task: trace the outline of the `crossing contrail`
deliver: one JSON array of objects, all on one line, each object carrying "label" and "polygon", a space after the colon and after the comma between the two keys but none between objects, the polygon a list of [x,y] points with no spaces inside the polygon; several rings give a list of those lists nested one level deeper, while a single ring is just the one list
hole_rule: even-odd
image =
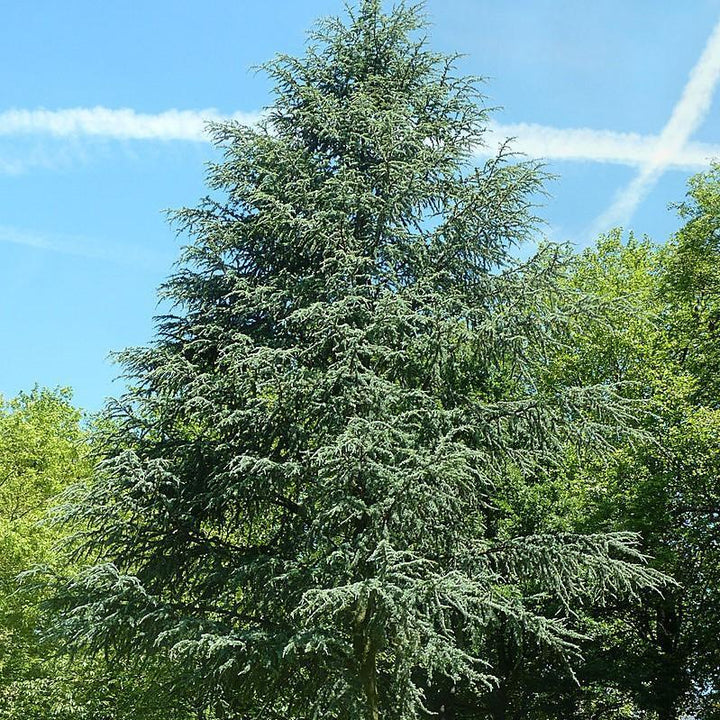
[{"label": "crossing contrail", "polygon": [[720,77],[720,22],[717,22],[698,61],[691,71],[682,93],[658,139],[655,148],[634,179],[624,188],[618,192],[614,201],[593,223],[592,235],[605,231],[614,226],[627,224],[638,206],[664,173],[685,150],[689,139],[700,126],[710,110],[714,92]]}]

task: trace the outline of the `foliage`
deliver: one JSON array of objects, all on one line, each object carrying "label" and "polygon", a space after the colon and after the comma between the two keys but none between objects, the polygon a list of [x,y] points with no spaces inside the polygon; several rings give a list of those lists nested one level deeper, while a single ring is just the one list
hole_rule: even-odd
[{"label": "foliage", "polygon": [[[567,718],[601,717],[606,718],[638,717],[670,720],[693,714],[705,718],[717,717],[720,658],[719,535],[717,520],[720,438],[715,317],[720,299],[718,229],[718,171],[717,167],[690,180],[688,200],[678,207],[686,225],[662,248],[631,236],[623,243],[619,230],[608,235],[580,257],[570,280],[580,291],[594,295],[605,310],[599,318],[578,317],[566,352],[559,355],[550,371],[551,382],[625,382],[628,392],[645,399],[651,412],[644,422],[651,441],[628,443],[603,459],[569,466],[565,481],[570,498],[557,493],[554,508],[565,508],[564,516],[578,531],[631,530],[642,533],[644,551],[653,557],[653,566],[677,579],[677,588],[666,587],[662,595],[644,594],[642,604],[617,603],[604,609],[590,608],[585,614],[587,631],[596,639],[585,648],[586,661],[577,673],[583,689],[569,685],[535,696],[536,717],[546,717],[542,708]],[[517,703],[528,697],[532,665],[520,663],[511,682]]]},{"label": "foliage", "polygon": [[88,473],[87,448],[83,432],[80,427],[80,413],[71,406],[68,391],[37,390],[22,394],[12,400],[0,402],[0,718],[39,717],[37,709],[47,695],[43,686],[49,681],[46,651],[35,632],[38,616],[37,604],[18,592],[16,576],[34,564],[53,562],[52,545],[57,536],[47,524],[40,524],[50,498]]},{"label": "foliage", "polygon": [[48,521],[47,512],[55,496],[66,488],[89,476],[91,469],[91,447],[87,431],[82,427],[80,412],[72,406],[69,390],[34,390],[0,404],[0,719],[5,720],[95,720],[127,720],[138,718],[183,718],[183,698],[170,698],[161,692],[163,668],[145,662],[141,673],[137,667],[108,665],[103,658],[64,658],[59,647],[42,637],[42,628],[53,624],[53,617],[41,611],[42,594],[26,584],[18,583],[18,576],[39,565],[59,570],[67,567],[55,546],[60,541],[60,529]]},{"label": "foliage", "polygon": [[532,200],[542,188],[542,175],[532,163],[513,162],[506,149],[478,169],[471,162],[487,121],[474,81],[454,75],[454,60],[428,50],[418,10],[401,6],[385,16],[376,0],[364,0],[346,23],[332,18],[318,25],[303,59],[280,56],[266,67],[276,84],[276,101],[257,129],[230,122],[212,126],[225,160],[211,167],[209,185],[221,197],[175,213],[175,222],[192,237],[179,268],[162,289],[177,311],[159,319],[156,342],[121,355],[134,388],[109,410],[112,421],[102,440],[106,457],[92,482],[68,495],[65,508],[82,570],[57,582],[58,629],[80,652],[169,657],[183,672],[176,682],[221,718],[414,718],[429,710],[447,717],[495,691],[499,667],[490,641],[498,631],[523,638],[563,662],[575,652],[574,609],[580,602],[600,603],[658,583],[662,576],[643,565],[635,535],[629,532],[516,534],[501,512],[507,486],[531,487],[563,464],[568,446],[591,457],[608,449],[635,415],[635,405],[609,383],[547,383],[548,359],[565,344],[575,294],[562,287],[565,259],[561,250],[548,245],[524,264],[514,259],[515,249],[536,232]]},{"label": "foliage", "polygon": [[667,315],[668,331],[676,340],[675,360],[695,380],[693,399],[696,403],[717,409],[720,396],[720,342],[720,220],[720,165],[714,164],[708,172],[696,175],[690,180],[686,201],[676,207],[685,224],[669,244],[670,251],[663,277],[662,292],[668,307]]}]

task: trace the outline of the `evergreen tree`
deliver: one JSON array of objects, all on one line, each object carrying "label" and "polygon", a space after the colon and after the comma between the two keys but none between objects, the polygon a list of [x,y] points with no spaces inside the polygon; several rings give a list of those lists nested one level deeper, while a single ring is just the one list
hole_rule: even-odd
[{"label": "evergreen tree", "polygon": [[564,266],[561,251],[548,246],[524,264],[514,259],[515,249],[536,232],[533,204],[544,179],[535,164],[514,161],[505,148],[480,168],[473,165],[487,119],[475,80],[455,76],[455,60],[431,51],[419,35],[424,26],[418,9],[402,5],[385,15],[378,0],[364,0],[345,22],[334,18],[318,24],[303,58],[280,56],[266,67],[276,84],[275,102],[257,128],[226,122],[211,127],[224,159],[210,167],[209,184],[216,196],[174,214],[175,222],[192,240],[162,294],[176,309],[159,319],[155,343],[121,355],[133,389],[109,410],[113,420],[104,439],[106,456],[90,485],[68,498],[67,515],[76,528],[76,553],[87,565],[57,591],[62,631],[79,648],[131,654],[169,653],[180,669],[178,682],[195,688],[198,706],[227,718],[417,718],[426,710],[448,717],[477,712],[477,697],[496,687],[487,634],[496,627],[567,657],[574,649],[573,606],[657,582],[659,577],[644,567],[632,534],[514,536],[501,523],[497,492],[509,479],[530,484],[564,455],[567,442],[602,450],[633,412],[609,385],[557,389],[541,384],[548,350],[563,341],[567,309],[557,282]]}]

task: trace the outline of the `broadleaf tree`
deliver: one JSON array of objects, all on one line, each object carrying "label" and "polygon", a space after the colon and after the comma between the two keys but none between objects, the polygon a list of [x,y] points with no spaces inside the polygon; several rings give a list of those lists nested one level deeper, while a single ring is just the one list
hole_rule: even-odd
[{"label": "broadleaf tree", "polygon": [[56,533],[46,524],[40,524],[51,498],[68,485],[87,475],[90,469],[86,438],[80,426],[80,413],[71,405],[69,391],[35,390],[10,399],[0,397],[0,718],[36,717],[57,702],[61,682],[53,683],[62,664],[48,658],[48,647],[40,641],[35,630],[40,615],[36,597],[29,598],[18,592],[17,575],[35,564],[51,562]]},{"label": "broadleaf tree", "polygon": [[633,535],[551,533],[522,537],[502,532],[495,493],[509,474],[528,483],[560,461],[569,442],[602,452],[632,419],[634,409],[613,386],[551,388],[541,383],[548,349],[562,343],[571,301],[560,289],[564,253],[549,245],[524,262],[515,259],[519,245],[537,236],[534,204],[545,180],[537,165],[516,160],[506,148],[478,166],[487,118],[475,79],[458,76],[455,59],[430,50],[420,9],[402,5],[384,13],[379,0],[364,0],[345,18],[318,23],[303,58],[279,56],[265,67],[275,83],[275,99],[256,128],[226,121],[210,128],[224,156],[209,168],[210,198],[173,216],[191,241],[161,294],[175,309],[159,319],[153,344],[121,354],[131,390],[107,409],[113,420],[103,440],[106,456],[91,483],[66,498],[66,517],[75,526],[75,552],[85,569],[57,584],[58,629],[79,649],[136,655],[168,654],[180,669],[177,682],[194,689],[200,711],[228,718],[417,718],[430,711],[449,718],[495,687],[495,671],[484,647],[488,631],[499,624],[567,657],[574,653],[573,607],[660,582],[660,576],[645,567]]},{"label": "broadleaf tree", "polygon": [[[618,283],[617,293],[627,293],[634,308],[615,324],[614,338],[582,333],[574,343],[578,356],[592,361],[594,374],[631,379],[652,404],[653,420],[647,425],[656,441],[625,447],[604,467],[589,472],[585,527],[609,526],[639,531],[655,567],[675,577],[678,587],[644,597],[642,603],[623,609],[623,623],[609,628],[605,651],[594,663],[595,680],[621,689],[634,700],[637,716],[673,720],[685,717],[719,717],[720,658],[719,533],[718,525],[720,452],[720,395],[717,381],[720,295],[720,242],[720,177],[716,163],[709,170],[690,178],[686,200],[678,206],[683,226],[659,249],[631,238],[623,245],[618,232],[602,241],[597,251],[586,252],[577,279],[608,296],[608,278]],[[614,355],[613,363],[601,359]]]},{"label": "broadleaf tree", "polygon": [[[86,705],[72,687],[90,684],[102,671],[100,667],[69,663],[52,644],[44,641],[38,630],[48,619],[41,610],[41,596],[32,592],[24,592],[19,577],[35,565],[48,564],[56,566],[63,561],[52,550],[58,539],[57,529],[44,520],[53,498],[64,488],[88,476],[91,468],[88,434],[81,424],[81,413],[71,405],[69,391],[65,389],[52,390],[36,388],[10,399],[0,398],[0,719],[5,720],[29,720],[52,717],[62,720],[78,720],[95,715],[86,711]],[[93,699],[93,710],[107,698],[107,693],[96,692],[97,700]],[[102,689],[107,686],[107,674]]]},{"label": "broadleaf tree", "polygon": [[33,569],[39,565],[50,566],[57,572],[64,568],[64,556],[55,552],[61,529],[53,525],[46,516],[55,496],[68,486],[88,477],[92,467],[90,432],[81,422],[81,412],[72,406],[69,389],[52,390],[36,388],[10,399],[0,398],[0,720],[85,720],[101,718],[120,720],[145,718],[183,720],[193,715],[183,696],[163,694],[163,668],[159,662],[144,663],[142,675],[135,674],[129,666],[106,663],[104,657],[68,658],[62,652],[62,646],[48,641],[41,629],[53,623],[53,617],[43,611],[42,592],[34,592]]},{"label": "broadleaf tree", "polygon": [[[533,686],[526,678],[538,675],[531,652],[522,673],[514,667],[513,690],[516,708],[524,701],[522,717],[630,717],[671,720],[688,717],[718,718],[720,677],[720,604],[718,579],[720,536],[718,531],[720,434],[717,377],[717,316],[720,296],[718,235],[720,180],[716,166],[690,179],[686,201],[679,206],[684,226],[661,247],[615,230],[581,253],[569,278],[574,286],[595,297],[604,311],[594,318],[580,317],[575,324],[567,350],[557,357],[551,372],[552,382],[626,382],[635,396],[647,398],[649,412],[644,422],[649,439],[626,443],[607,455],[565,467],[562,492],[570,492],[574,504],[554,499],[552,510],[564,508],[564,520],[588,533],[608,529],[638,531],[654,567],[672,576],[678,584],[659,593],[643,593],[640,602],[617,601],[602,608],[587,607],[585,615],[596,640],[583,648],[585,661],[576,668],[579,682],[560,688],[557,668],[551,668],[553,682],[544,676],[544,689],[533,695],[534,714],[526,701]],[[545,487],[543,500],[552,496],[552,487]]]}]

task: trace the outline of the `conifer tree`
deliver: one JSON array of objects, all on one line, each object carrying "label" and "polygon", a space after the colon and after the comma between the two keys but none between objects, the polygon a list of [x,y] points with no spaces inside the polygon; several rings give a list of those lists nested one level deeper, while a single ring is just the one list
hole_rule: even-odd
[{"label": "conifer tree", "polygon": [[418,9],[402,5],[385,14],[378,0],[363,0],[347,20],[329,19],[315,27],[304,58],[280,56],[266,66],[276,88],[274,102],[257,128],[229,121],[211,126],[224,158],[209,168],[210,197],[173,217],[190,242],[161,294],[175,309],[159,319],[154,344],[121,355],[132,388],[110,408],[105,454],[92,484],[68,497],[66,508],[85,569],[58,589],[62,631],[79,648],[131,654],[168,653],[177,662],[178,676],[217,717],[410,719],[429,711],[459,717],[453,698],[471,699],[494,688],[494,670],[483,648],[487,631],[497,625],[567,656],[575,643],[569,619],[575,604],[657,582],[628,534],[509,536],[498,513],[498,490],[510,476],[528,483],[559,462],[568,441],[602,449],[631,412],[610,386],[555,389],[541,385],[547,349],[562,341],[567,309],[556,281],[563,270],[562,252],[549,246],[524,263],[514,259],[517,247],[536,235],[533,200],[542,189],[543,175],[533,163],[515,161],[506,149],[478,168],[475,161],[487,121],[475,80],[456,76],[456,59],[432,52],[421,35],[425,25]]}]

